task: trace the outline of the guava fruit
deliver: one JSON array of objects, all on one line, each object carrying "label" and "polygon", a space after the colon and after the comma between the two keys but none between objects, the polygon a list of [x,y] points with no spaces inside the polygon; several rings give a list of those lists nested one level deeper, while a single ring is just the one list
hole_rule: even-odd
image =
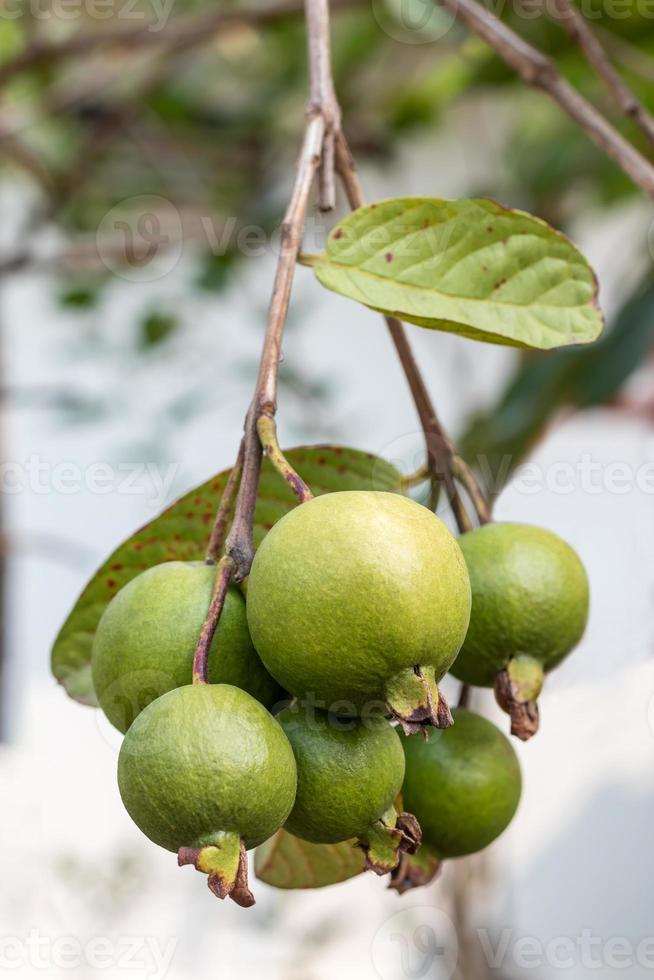
[{"label": "guava fruit", "polygon": [[470,587],[465,564],[454,536],[430,510],[405,497],[388,492],[346,491],[321,495],[289,512],[274,526],[259,547],[250,573],[247,595],[248,624],[255,645],[267,669],[284,688],[303,701],[340,715],[360,714],[384,704],[409,731],[423,724],[449,724],[449,712],[435,685],[451,665],[465,637],[470,611]]},{"label": "guava fruit", "polygon": [[278,715],[278,719],[292,746],[297,765],[298,781],[295,804],[285,824],[285,831],[313,843],[332,844],[356,838],[366,853],[367,866],[381,874],[388,872],[397,864],[399,847],[415,849],[419,842],[419,831],[409,814],[397,814],[393,804],[402,787],[405,765],[402,746],[397,732],[384,717],[372,715],[365,718],[339,718],[322,711],[293,704]]},{"label": "guava fruit", "polygon": [[229,894],[238,904],[251,905],[254,901],[247,886],[247,862],[244,851],[264,842],[282,826],[294,804],[297,778],[293,749],[279,724],[261,704],[241,689],[228,685],[193,684],[173,689],[149,704],[129,728],[121,748],[118,765],[118,781],[122,800],[131,818],[151,841],[178,854],[179,864],[192,864],[209,875],[209,888],[221,899]]},{"label": "guava fruit", "polygon": [[406,760],[406,771],[402,793],[404,805],[417,817],[422,829],[423,845],[415,859],[404,858],[392,884],[400,892],[419,884],[425,884],[433,876],[442,860],[470,854],[482,850],[500,835],[510,823],[517,809],[521,794],[521,772],[516,754],[508,738],[490,721],[468,709],[453,709],[454,725],[445,731],[433,731],[425,738],[413,735],[402,739]]},{"label": "guava fruit", "polygon": [[537,698],[543,684],[545,673],[557,666],[581,639],[587,622],[589,603],[589,586],[584,566],[575,551],[555,533],[531,525],[511,523],[492,523],[462,535],[459,541],[468,568],[472,590],[472,611],[467,635],[450,673],[466,683],[479,686],[495,686],[498,702],[512,716],[512,732],[524,739],[535,733],[538,726]]},{"label": "guava fruit", "polygon": [[[173,561],[155,566],[137,576],[121,589],[107,607],[99,623],[92,647],[92,672],[94,688],[101,707],[112,724],[124,733],[142,709],[163,693],[191,682],[194,651],[210,602],[216,571],[216,567],[200,562]],[[247,625],[245,599],[238,588],[230,586],[209,657],[208,678],[210,683],[227,683],[243,689],[270,708],[284,693],[264,668],[251,641]]]}]

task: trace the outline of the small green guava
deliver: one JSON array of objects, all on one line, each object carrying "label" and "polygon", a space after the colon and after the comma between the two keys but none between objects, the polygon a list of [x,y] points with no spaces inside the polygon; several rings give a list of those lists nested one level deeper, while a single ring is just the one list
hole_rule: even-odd
[{"label": "small green guava", "polygon": [[192,864],[209,875],[209,887],[220,898],[230,894],[239,904],[251,905],[254,901],[247,886],[247,862],[244,852],[264,842],[283,825],[295,801],[297,774],[293,749],[279,724],[261,704],[241,689],[228,685],[197,684],[175,688],[149,704],[137,717],[124,738],[118,761],[118,782],[122,800],[132,820],[151,841],[178,854],[179,864]]},{"label": "small green guava", "polygon": [[498,702],[512,715],[512,732],[522,738],[529,738],[538,728],[537,697],[541,690],[545,674],[557,666],[581,640],[588,619],[589,589],[586,571],[576,552],[562,539],[550,531],[530,525],[511,523],[492,523],[460,536],[459,542],[468,568],[472,590],[472,610],[467,636],[450,672],[465,683],[478,686],[495,686]]},{"label": "small green guava", "polygon": [[312,843],[332,844],[356,838],[366,852],[368,867],[383,875],[397,864],[399,847],[417,846],[415,826],[407,819],[410,815],[398,815],[393,806],[402,786],[405,767],[404,755],[398,733],[384,717],[371,715],[364,718],[340,718],[315,709],[302,709],[294,703],[277,716],[291,744],[297,764],[298,782],[295,804],[285,824],[285,831]]},{"label": "small green guava", "polygon": [[272,529],[258,549],[249,577],[246,612],[253,641],[267,669],[284,688],[300,699],[340,715],[359,714],[385,704],[408,730],[415,730],[421,723],[448,724],[449,713],[435,686],[453,662],[466,634],[470,611],[470,586],[466,568],[456,538],[430,510],[403,496],[386,492],[348,491],[323,494],[289,512]]},{"label": "small green guava", "polygon": [[[210,602],[217,568],[204,563],[172,561],[155,566],[138,575],[120,590],[107,607],[98,626],[92,648],[92,678],[99,704],[111,723],[122,732],[126,731],[139,713],[152,701],[167,691],[191,683],[194,652]],[[283,697],[283,692],[265,669],[252,644],[247,625],[245,599],[238,588],[230,586],[210,653],[208,676],[209,683],[225,683],[241,688],[269,707]]]},{"label": "small green guava", "polygon": [[[427,739],[414,735],[402,739],[406,760],[406,770],[402,794],[404,804],[417,818],[422,828],[423,846],[412,867],[408,861],[398,870],[393,887],[402,892],[413,885],[424,884],[433,876],[442,860],[475,853],[486,847],[506,829],[516,812],[521,794],[521,772],[516,754],[508,738],[490,721],[469,710],[458,708],[453,710],[454,725],[444,732],[431,731]],[[430,872],[424,876],[420,873],[428,867]],[[429,856],[434,859],[430,867]]]}]

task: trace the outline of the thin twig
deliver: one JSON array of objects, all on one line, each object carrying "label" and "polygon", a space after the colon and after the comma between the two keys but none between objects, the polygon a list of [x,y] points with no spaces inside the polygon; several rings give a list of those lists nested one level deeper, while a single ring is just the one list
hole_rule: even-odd
[{"label": "thin twig", "polygon": [[261,463],[262,449],[257,430],[258,419],[265,414],[274,416],[277,402],[277,373],[281,352],[281,341],[288,308],[297,255],[301,242],[309,196],[321,158],[323,140],[326,127],[324,117],[312,110],[306,129],[293,192],[282,226],[281,247],[268,317],[268,322],[255,392],[245,424],[243,471],[232,529],[227,540],[226,551],[234,559],[236,579],[241,580],[248,575],[254,552],[252,530]]},{"label": "thin twig", "polygon": [[223,552],[230,520],[232,516],[242,471],[244,446],[241,440],[237,459],[232,469],[222,494],[209,542],[206,557],[207,563],[213,564],[219,560]]},{"label": "thin twig", "polygon": [[[242,581],[249,573],[254,554],[253,533],[254,515],[260,476],[263,450],[257,426],[263,416],[274,419],[277,401],[277,378],[283,332],[288,309],[297,256],[301,244],[310,193],[320,165],[328,117],[333,107],[326,106],[327,116],[323,115],[317,92],[313,90],[313,81],[317,76],[316,69],[311,69],[312,88],[304,136],[291,197],[281,228],[280,250],[255,390],[245,421],[242,449],[242,467],[233,523],[225,544],[225,554],[217,566],[216,589],[202,629],[195,656],[194,677],[199,683],[205,678],[208,653],[221,613],[228,585],[231,579]],[[323,6],[319,16],[307,16],[309,36],[309,54],[311,60],[327,41],[323,33],[328,30],[328,15],[327,0],[306,0],[307,8]]]},{"label": "thin twig", "polygon": [[[452,444],[438,417],[410,346],[402,323],[394,317],[385,316],[385,320],[409,385],[425,438],[430,473],[443,483],[458,527],[462,533],[471,529],[472,525],[456,487],[451,471],[451,463],[454,453]],[[350,205],[354,210],[364,205],[364,196],[353,158],[343,134],[338,133],[336,143],[336,166],[343,182]]]},{"label": "thin twig", "polygon": [[193,669],[193,684],[206,684],[208,680],[208,661],[210,648],[221,616],[228,588],[234,572],[234,565],[232,559],[226,555],[221,558],[217,566],[214,588],[208,613],[202,628],[194,656]]},{"label": "thin twig", "polygon": [[462,708],[468,708],[470,705],[472,690],[470,685],[463,683],[462,682],[457,703],[457,707]]},{"label": "thin twig", "polygon": [[615,161],[634,183],[654,198],[654,166],[631,145],[599,112],[596,108],[561,77],[553,60],[528,43],[476,0],[434,0],[444,7],[459,21],[484,40],[503,60],[519,74],[528,85],[541,89],[549,95],[609,157]]},{"label": "thin twig", "polygon": [[341,115],[334,88],[331,61],[329,18],[330,14],[328,2],[308,2],[306,6],[307,27],[309,39],[309,68],[310,84],[309,113],[320,112],[325,120],[325,133],[323,141],[321,162],[319,171],[318,202],[321,211],[331,211],[335,205],[335,182],[334,171],[335,135],[341,128]]},{"label": "thin twig", "polygon": [[474,473],[460,456],[454,455],[451,461],[451,470],[454,478],[466,491],[473,505],[480,524],[486,524],[492,520],[489,504]]},{"label": "thin twig", "polygon": [[654,57],[647,52],[642,50],[634,44],[597,24],[594,32],[601,38],[606,49],[611,53],[613,60],[632,73],[647,81],[654,82]]},{"label": "thin twig", "polygon": [[425,464],[418,468],[417,470],[402,477],[402,488],[406,490],[419,485],[427,481],[430,477],[429,467]]},{"label": "thin twig", "polygon": [[570,38],[580,49],[587,61],[604,82],[607,89],[621,111],[637,125],[650,142],[654,145],[654,118],[623,79],[612,63],[608,54],[601,42],[583,15],[570,0],[542,0],[542,6],[555,22],[561,21],[563,27]]},{"label": "thin twig", "polygon": [[297,498],[300,503],[304,503],[314,498],[309,487],[291,465],[282,452],[278,439],[276,424],[274,418],[268,414],[262,414],[257,421],[257,430],[264,455],[268,457],[275,470],[283,478]]}]

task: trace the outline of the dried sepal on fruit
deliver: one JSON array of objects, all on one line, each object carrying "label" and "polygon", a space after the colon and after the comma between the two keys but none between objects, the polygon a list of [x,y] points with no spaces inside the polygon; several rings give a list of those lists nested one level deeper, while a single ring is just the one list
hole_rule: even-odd
[{"label": "dried sepal on fruit", "polygon": [[294,752],[280,725],[259,702],[240,689],[227,685],[194,684],[174,689],[154,701],[143,710],[127,732],[118,759],[118,782],[123,803],[134,822],[151,841],[177,854],[180,865],[191,864],[208,876],[209,887],[219,898],[230,896],[242,906],[254,902],[248,888],[245,851],[263,843],[281,827],[294,804],[297,780]]},{"label": "dried sepal on fruit", "polygon": [[470,585],[458,543],[444,524],[430,510],[399,494],[360,491],[324,494],[291,511],[274,526],[257,550],[248,583],[247,610],[251,636],[265,666],[283,687],[301,700],[341,715],[362,715],[373,707],[386,709],[408,726],[442,725],[448,718],[442,701],[437,697],[437,684],[455,659],[466,634],[470,611]]}]

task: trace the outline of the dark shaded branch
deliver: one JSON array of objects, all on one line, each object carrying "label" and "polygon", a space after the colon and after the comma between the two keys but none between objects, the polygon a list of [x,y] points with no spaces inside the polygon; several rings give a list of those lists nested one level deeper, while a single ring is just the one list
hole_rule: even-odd
[{"label": "dark shaded branch", "polygon": [[[456,487],[450,466],[454,455],[452,444],[438,417],[410,346],[402,323],[394,317],[386,316],[385,320],[408,383],[424,434],[429,468],[432,475],[444,485],[459,530],[463,532],[471,529],[472,525]],[[363,192],[354,161],[344,136],[340,132],[336,142],[336,166],[343,182],[350,205],[354,210],[364,205]]]},{"label": "dark shaded branch", "polygon": [[241,441],[237,458],[223,491],[210,538],[207,551],[207,563],[215,563],[220,559],[225,543],[230,520],[232,516],[242,471],[244,450],[243,441]]},{"label": "dark shaded branch", "polygon": [[[580,49],[587,61],[603,81],[612,98],[623,113],[635,123],[650,142],[654,145],[654,118],[623,79],[612,63],[606,50],[583,15],[570,0],[543,0],[543,8],[552,15],[554,22],[560,22],[570,38]],[[549,6],[550,2],[553,6],[553,14]]]},{"label": "dark shaded branch", "polygon": [[632,181],[650,196],[654,198],[654,166],[644,157],[606,120],[596,108],[561,77],[553,60],[528,43],[475,0],[436,0],[459,21],[480,37],[511,67],[519,74],[526,83],[547,93],[588,136],[601,149],[630,177]]}]

